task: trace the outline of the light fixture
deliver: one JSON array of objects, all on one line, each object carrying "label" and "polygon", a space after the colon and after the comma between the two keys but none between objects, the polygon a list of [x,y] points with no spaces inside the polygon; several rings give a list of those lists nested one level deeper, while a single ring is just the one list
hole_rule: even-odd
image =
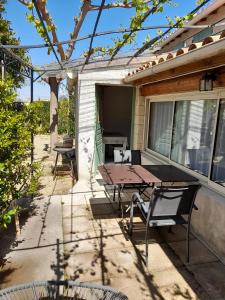
[{"label": "light fixture", "polygon": [[205,72],[207,73],[204,73],[200,80],[199,86],[199,90],[202,91],[212,91],[213,89],[213,83],[216,79],[216,75],[214,73],[210,72]]}]

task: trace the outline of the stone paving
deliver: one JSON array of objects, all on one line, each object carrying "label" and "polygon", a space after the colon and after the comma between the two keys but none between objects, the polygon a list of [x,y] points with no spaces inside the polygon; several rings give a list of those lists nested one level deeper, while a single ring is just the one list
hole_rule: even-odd
[{"label": "stone paving", "polygon": [[[135,225],[132,240],[126,231],[128,219],[121,220],[118,216],[118,204],[113,202],[105,191],[88,192],[80,192],[75,190],[71,196],[64,195],[62,199],[63,205],[63,228],[64,242],[65,278],[87,282],[109,285],[125,293],[130,300],[161,299],[225,299],[225,266],[197,239],[192,234],[191,239],[191,256],[190,263],[186,264],[185,253],[185,228],[181,226],[173,227],[172,232],[169,233],[167,228],[156,230],[150,230],[149,262],[147,268],[143,262],[144,246],[144,227],[139,216],[135,216]],[[129,200],[130,194],[124,195],[124,201]]]},{"label": "stone paving", "polygon": [[[135,216],[135,225],[132,240],[126,231],[128,218],[122,220],[118,215],[118,203],[112,201],[112,193],[106,193],[102,186],[77,182],[71,194],[37,198],[34,202],[35,207],[33,213],[23,226],[21,237],[12,243],[7,253],[0,253],[3,258],[3,266],[0,270],[0,286],[5,287],[34,280],[69,279],[100,284],[109,285],[126,294],[130,300],[165,299],[225,299],[225,267],[195,236],[191,235],[191,256],[189,265],[185,260],[185,228],[181,226],[173,227],[172,232],[165,228],[158,230],[150,230],[149,263],[146,268],[143,260],[144,254],[144,227],[139,216]],[[0,250],[4,248],[2,243],[6,242],[11,237],[6,235],[0,242]],[[130,198],[130,194],[124,194],[124,205]]]}]

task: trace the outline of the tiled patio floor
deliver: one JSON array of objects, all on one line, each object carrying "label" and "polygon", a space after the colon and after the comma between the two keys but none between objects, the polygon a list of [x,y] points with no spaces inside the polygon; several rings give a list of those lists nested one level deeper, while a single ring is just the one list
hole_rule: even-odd
[{"label": "tiled patio floor", "polygon": [[[2,288],[36,280],[63,279],[72,279],[87,282],[109,285],[125,293],[130,300],[165,299],[213,299],[220,300],[225,299],[225,266],[199,241],[192,235],[191,240],[191,259],[188,265],[185,261],[185,228],[177,226],[169,233],[167,228],[150,231],[149,262],[147,268],[143,262],[144,246],[144,227],[140,219],[136,214],[134,232],[131,240],[125,229],[129,218],[122,220],[118,216],[118,204],[109,199],[102,186],[94,192],[89,192],[96,187],[83,185],[79,189],[76,184],[72,194],[57,196],[53,196],[41,199],[35,199],[35,208],[31,216],[22,227],[21,237],[13,243],[5,256],[1,252],[4,248],[2,243],[10,238],[6,235],[0,242],[0,254],[3,258],[3,265],[0,269],[0,287]],[[129,201],[130,194],[124,194],[124,200]]]},{"label": "tiled patio floor", "polygon": [[[109,285],[123,292],[132,300],[157,299],[225,299],[225,266],[199,241],[192,235],[191,240],[191,259],[189,265],[185,261],[185,229],[181,226],[174,227],[170,234],[166,228],[150,231],[149,263],[147,268],[143,262],[144,244],[144,228],[140,218],[136,215],[134,233],[131,240],[126,230],[127,217],[122,221],[118,216],[117,203],[113,203],[104,191],[90,193],[90,192],[75,193],[71,195],[63,196],[63,224],[65,271],[65,279],[76,279],[80,281]],[[125,194],[125,201],[129,200],[130,194]]]}]

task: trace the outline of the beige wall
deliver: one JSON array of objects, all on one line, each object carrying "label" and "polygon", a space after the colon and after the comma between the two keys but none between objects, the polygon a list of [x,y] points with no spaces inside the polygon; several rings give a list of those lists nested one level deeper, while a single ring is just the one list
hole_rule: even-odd
[{"label": "beige wall", "polygon": [[140,91],[138,87],[136,90],[135,105],[134,122],[133,129],[134,127],[133,136],[133,149],[139,149],[143,150],[143,141],[144,135],[143,137],[144,132],[144,128],[145,110],[145,98],[141,96],[140,95]]}]

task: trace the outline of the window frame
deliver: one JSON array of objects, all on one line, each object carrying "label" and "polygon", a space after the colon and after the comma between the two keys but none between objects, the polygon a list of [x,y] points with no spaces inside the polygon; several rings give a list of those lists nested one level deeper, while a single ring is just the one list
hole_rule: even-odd
[{"label": "window frame", "polygon": [[[211,180],[212,165],[216,139],[217,127],[220,109],[220,101],[225,99],[225,89],[216,89],[209,92],[198,92],[200,91],[182,93],[172,94],[167,94],[156,96],[145,97],[145,116],[144,131],[145,129],[144,138],[144,148],[146,153],[161,161],[161,162],[165,164],[169,164],[173,165],[198,178],[202,185],[207,187],[218,192],[224,196],[225,194],[225,187]],[[190,101],[205,100],[216,100],[216,109],[215,120],[213,128],[212,139],[212,147],[210,153],[210,165],[207,177],[199,173],[171,160],[172,133],[171,131],[170,148],[170,152],[169,157],[166,157],[161,154],[154,151],[148,148],[148,132],[149,128],[150,108],[151,103],[158,102],[173,102],[173,106],[172,123],[174,123],[175,105],[176,101],[186,101],[186,100]]]}]

